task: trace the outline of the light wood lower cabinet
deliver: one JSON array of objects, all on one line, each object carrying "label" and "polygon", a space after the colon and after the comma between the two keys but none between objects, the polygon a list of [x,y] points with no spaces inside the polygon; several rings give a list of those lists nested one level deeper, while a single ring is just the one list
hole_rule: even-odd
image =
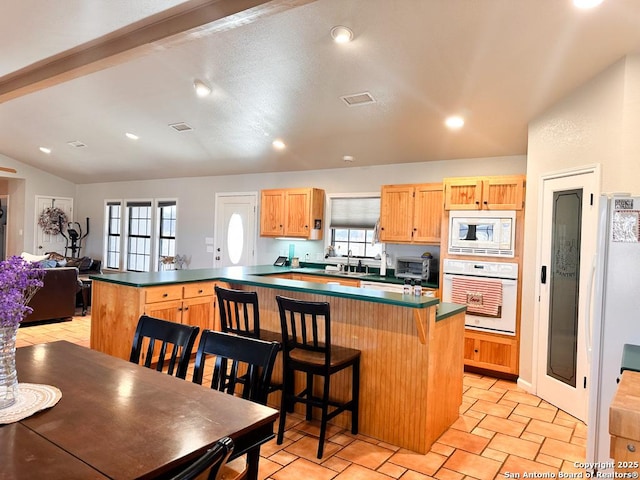
[{"label": "light wood lower cabinet", "polygon": [[518,374],[518,342],[516,338],[499,335],[491,334],[469,330],[465,330],[464,353],[464,361],[465,365],[504,373],[514,374]]},{"label": "light wood lower cabinet", "polygon": [[151,287],[136,287],[120,285],[106,282],[94,281],[92,289],[92,315],[91,348],[128,360],[134,335],[138,320],[142,314],[174,322],[197,326],[202,329],[218,329],[214,290],[215,282],[200,282]]}]

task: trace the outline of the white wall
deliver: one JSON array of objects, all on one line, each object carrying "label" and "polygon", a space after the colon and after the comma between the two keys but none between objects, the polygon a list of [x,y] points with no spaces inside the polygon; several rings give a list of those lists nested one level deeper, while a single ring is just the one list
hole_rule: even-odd
[{"label": "white wall", "polygon": [[[262,189],[277,188],[314,187],[324,189],[326,193],[377,192],[382,184],[392,184],[441,182],[444,177],[479,175],[522,174],[526,168],[526,156],[464,159],[460,160],[388,165],[371,167],[358,167],[310,171],[194,178],[89,184],[77,186],[76,218],[91,217],[91,233],[85,242],[85,254],[97,258],[103,258],[104,219],[105,199],[178,198],[178,227],[177,252],[192,257],[188,268],[204,268],[213,266],[213,254],[206,252],[205,237],[214,237],[214,209],[215,194],[225,192],[258,192]],[[289,241],[259,238],[257,246],[257,260],[259,264],[271,263],[277,255],[288,249]],[[297,256],[304,260],[305,253],[310,253],[312,259],[324,250],[325,242],[299,242],[294,242]]]},{"label": "white wall", "polygon": [[0,162],[2,166],[15,168],[18,173],[12,174],[0,172],[0,177],[6,180],[6,193],[10,196],[9,201],[10,208],[8,216],[8,236],[7,255],[17,255],[24,251],[35,252],[35,224],[37,216],[41,212],[35,212],[35,196],[46,196],[74,198],[76,189],[75,184],[30,166],[4,155],[0,154]]},{"label": "white wall", "polygon": [[525,382],[533,383],[532,344],[534,330],[537,326],[534,314],[537,298],[538,279],[536,268],[538,217],[538,196],[541,176],[554,172],[589,165],[600,164],[602,179],[601,192],[640,192],[640,138],[637,133],[640,127],[640,56],[633,56],[621,60],[604,71],[530,123],[528,152],[524,258],[523,263],[523,287],[520,353],[520,379]]}]

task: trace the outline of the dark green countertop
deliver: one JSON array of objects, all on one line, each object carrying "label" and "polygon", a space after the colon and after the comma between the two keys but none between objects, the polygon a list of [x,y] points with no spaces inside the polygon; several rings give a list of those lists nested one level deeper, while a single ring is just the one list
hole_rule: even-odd
[{"label": "dark green countertop", "polygon": [[[324,275],[324,271],[317,269],[282,267],[278,267],[270,265],[243,267],[229,267],[214,269],[177,270],[157,272],[132,272],[113,274],[91,275],[89,279],[135,287],[146,287],[205,281],[222,281],[245,285],[251,285],[284,290],[295,291],[347,298],[364,301],[402,306],[410,308],[427,308],[438,304],[439,300],[433,297],[408,295],[362,288],[270,277],[269,275],[281,274],[293,272],[305,274]],[[438,321],[462,311],[467,307],[455,304],[440,304],[437,315]],[[371,281],[389,281],[376,275],[365,276],[346,275],[346,278]],[[335,277],[334,273],[325,275]]]}]

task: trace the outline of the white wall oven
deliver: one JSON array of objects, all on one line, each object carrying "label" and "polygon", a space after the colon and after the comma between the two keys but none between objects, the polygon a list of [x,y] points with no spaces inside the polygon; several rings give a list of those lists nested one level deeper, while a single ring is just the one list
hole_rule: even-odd
[{"label": "white wall oven", "polygon": [[516,321],[518,264],[514,263],[494,262],[477,262],[464,260],[444,259],[443,264],[443,278],[442,293],[443,301],[466,305],[465,327],[469,329],[515,336]]},{"label": "white wall oven", "polygon": [[514,257],[516,222],[516,211],[450,211],[449,218],[449,232],[448,253],[462,255],[476,255],[488,257]]}]

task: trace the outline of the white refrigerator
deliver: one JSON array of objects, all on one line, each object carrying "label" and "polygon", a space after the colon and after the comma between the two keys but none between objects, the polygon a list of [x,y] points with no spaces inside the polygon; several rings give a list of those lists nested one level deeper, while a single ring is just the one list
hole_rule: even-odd
[{"label": "white refrigerator", "polygon": [[587,346],[590,350],[590,380],[587,428],[587,463],[601,463],[610,461],[609,449],[610,441],[608,416],[610,404],[615,394],[620,373],[623,345],[627,343],[640,345],[640,197],[602,195],[600,199],[599,208],[597,253],[595,258],[594,283],[591,319],[586,331],[591,333],[587,339]]}]

